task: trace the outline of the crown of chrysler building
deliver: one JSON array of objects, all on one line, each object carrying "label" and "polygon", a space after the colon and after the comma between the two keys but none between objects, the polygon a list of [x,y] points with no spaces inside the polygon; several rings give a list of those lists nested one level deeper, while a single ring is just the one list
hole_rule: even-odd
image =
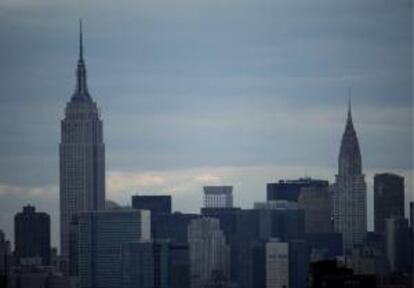
[{"label": "crown of chrysler building", "polygon": [[333,209],[334,226],[336,231],[342,233],[343,245],[344,252],[348,251],[356,245],[364,244],[367,230],[366,217],[366,188],[365,177],[362,173],[362,165],[360,149],[358,139],[354,127],[352,118],[351,103],[349,99],[347,120],[341,143],[338,160],[338,172],[334,186]]}]

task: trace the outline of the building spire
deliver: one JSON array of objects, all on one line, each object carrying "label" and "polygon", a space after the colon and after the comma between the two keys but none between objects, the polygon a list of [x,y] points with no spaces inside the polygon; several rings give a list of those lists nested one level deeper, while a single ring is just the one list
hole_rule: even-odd
[{"label": "building spire", "polygon": [[82,20],[80,17],[79,22],[79,57],[77,65],[76,77],[77,79],[76,88],[74,93],[72,97],[73,100],[80,101],[90,101],[91,99],[87,88],[87,84],[86,69],[84,60],[83,55],[83,35],[82,24]]},{"label": "building spire", "polygon": [[349,120],[352,119],[352,107],[351,103],[352,97],[352,89],[350,86],[348,89],[348,118]]},{"label": "building spire", "polygon": [[79,60],[83,60],[83,41],[82,24],[82,18],[79,18]]}]

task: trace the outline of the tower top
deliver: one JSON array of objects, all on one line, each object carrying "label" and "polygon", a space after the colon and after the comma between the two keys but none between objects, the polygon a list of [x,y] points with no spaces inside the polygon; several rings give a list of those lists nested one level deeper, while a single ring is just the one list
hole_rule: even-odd
[{"label": "tower top", "polygon": [[79,18],[79,60],[83,60],[83,39],[82,22],[82,18]]},{"label": "tower top", "polygon": [[339,156],[339,174],[342,175],[346,174],[349,175],[357,175],[361,174],[361,156],[358,138],[356,132],[354,128],[352,117],[351,96],[351,88],[349,88],[348,109],[345,130],[343,134],[341,144]]},{"label": "tower top", "polygon": [[74,93],[72,96],[72,101],[81,102],[88,102],[92,101],[92,100],[87,87],[87,79],[85,62],[83,56],[83,33],[82,20],[80,17],[79,22],[79,56],[77,65],[76,78],[77,79],[76,86]]},{"label": "tower top", "polygon": [[352,89],[350,86],[348,89],[348,118],[352,119],[352,101],[351,103],[352,99]]}]

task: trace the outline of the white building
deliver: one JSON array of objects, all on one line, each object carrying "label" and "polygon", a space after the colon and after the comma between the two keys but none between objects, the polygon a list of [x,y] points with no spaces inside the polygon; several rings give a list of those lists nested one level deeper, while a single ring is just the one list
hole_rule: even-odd
[{"label": "white building", "polygon": [[270,239],[266,244],[266,249],[265,253],[266,261],[266,288],[289,288],[289,248],[288,243],[284,242],[280,242],[276,239]]},{"label": "white building", "polygon": [[226,243],[225,235],[221,229],[220,230],[219,220],[214,218],[205,217],[201,218],[193,219],[188,226],[188,236],[190,259],[190,282],[192,288],[203,288],[211,279],[213,272],[218,272],[226,278],[229,276],[229,260],[230,252],[229,247]]},{"label": "white building", "polygon": [[342,139],[338,161],[338,173],[336,176],[336,181],[333,187],[334,191],[333,198],[333,212],[334,228],[336,232],[342,233],[343,243],[343,251],[348,252],[356,245],[362,245],[365,241],[367,230],[367,223],[366,212],[367,206],[366,201],[367,193],[366,189],[365,176],[362,172],[362,165],[360,149],[357,136],[353,125],[350,105],[349,104],[347,123]]},{"label": "white building", "polygon": [[231,186],[204,186],[203,191],[204,189],[204,207],[207,208],[229,208],[233,207],[233,194],[232,196],[233,187]]}]

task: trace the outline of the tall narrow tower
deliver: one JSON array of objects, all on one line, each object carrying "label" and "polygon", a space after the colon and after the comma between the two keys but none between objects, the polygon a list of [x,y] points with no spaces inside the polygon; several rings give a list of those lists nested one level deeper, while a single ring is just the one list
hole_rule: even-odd
[{"label": "tall narrow tower", "polygon": [[60,153],[60,218],[61,252],[62,256],[67,260],[69,249],[69,225],[73,215],[80,212],[104,209],[105,195],[105,149],[103,141],[103,126],[96,103],[92,99],[88,91],[87,85],[86,70],[83,54],[82,24],[80,21],[79,42],[79,57],[77,65],[76,77],[77,81],[75,90],[65,109],[65,116],[61,123],[61,142],[59,147]]},{"label": "tall narrow tower", "polygon": [[351,104],[349,101],[348,114],[345,130],[343,134],[338,160],[338,172],[334,186],[333,206],[334,226],[336,231],[342,233],[343,245],[344,252],[358,244],[363,244],[367,233],[366,214],[366,188],[365,177],[362,173],[362,165],[360,149],[356,132],[353,125],[351,109]]}]

